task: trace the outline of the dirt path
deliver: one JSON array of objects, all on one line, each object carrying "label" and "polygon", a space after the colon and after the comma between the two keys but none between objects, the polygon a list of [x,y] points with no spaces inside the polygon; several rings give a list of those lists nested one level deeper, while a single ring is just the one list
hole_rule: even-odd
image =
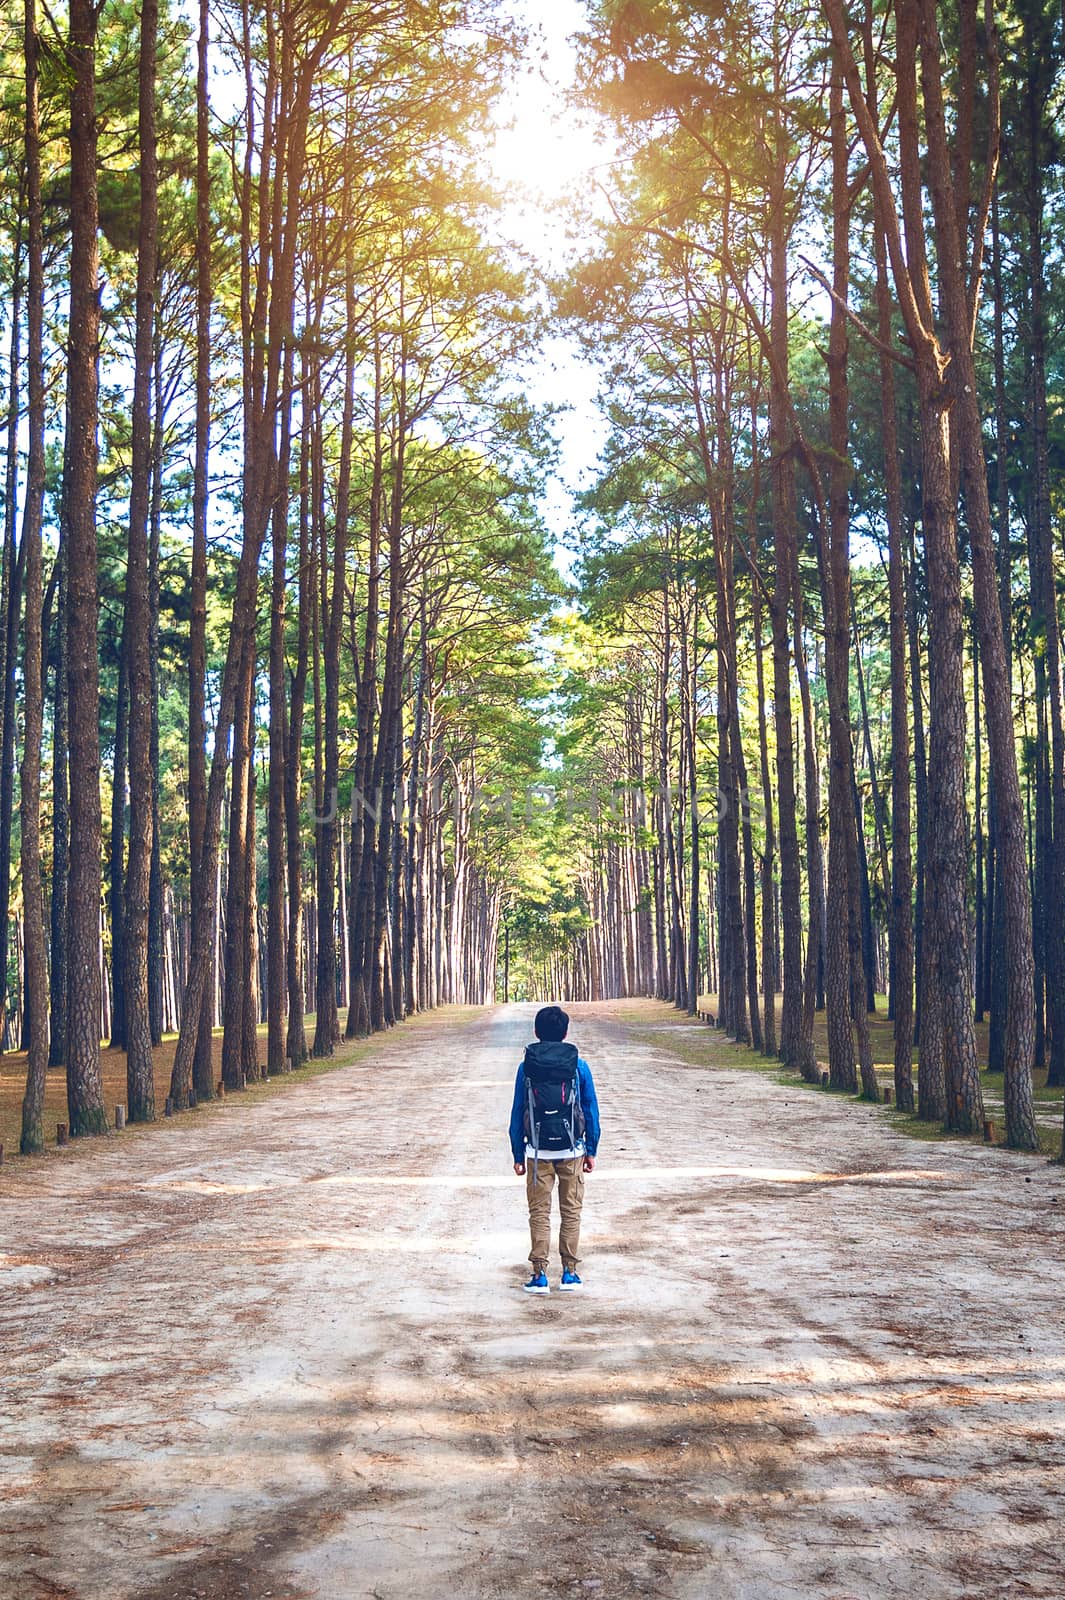
[{"label": "dirt path", "polygon": [[595,1067],[606,1127],[601,1168],[588,1182],[584,1295],[537,1300],[517,1292],[527,1247],[521,1185],[510,1173],[504,1129],[514,1068],[532,1008],[503,1008],[446,1033],[412,1028],[382,1042],[379,1058],[175,1130],[2,1175],[0,1593],[15,1600],[295,1599],[459,1600],[552,1594],[759,1600],[1059,1596],[1065,1589],[1065,1182],[1059,1169],[962,1144],[918,1144],[892,1132],[882,1115],[785,1089],[754,1072],[697,1070],[637,1040],[612,1007],[576,1007],[574,1036]]}]

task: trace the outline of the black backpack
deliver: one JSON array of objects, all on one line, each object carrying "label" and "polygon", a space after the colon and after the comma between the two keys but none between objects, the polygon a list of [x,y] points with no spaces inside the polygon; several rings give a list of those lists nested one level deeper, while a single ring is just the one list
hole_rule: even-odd
[{"label": "black backpack", "polygon": [[574,1149],[585,1134],[585,1120],[580,1098],[577,1048],[565,1042],[537,1042],[526,1047],[524,1062],[526,1089],[525,1120],[525,1137],[536,1152],[549,1158],[552,1151],[562,1152]]}]

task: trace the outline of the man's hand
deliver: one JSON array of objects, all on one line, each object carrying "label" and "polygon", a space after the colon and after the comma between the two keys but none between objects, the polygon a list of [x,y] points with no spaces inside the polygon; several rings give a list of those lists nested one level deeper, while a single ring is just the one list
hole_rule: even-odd
[{"label": "man's hand", "polygon": [[516,1162],[514,1165],[514,1171],[516,1175],[521,1176],[525,1175],[526,1167],[524,1162]]},{"label": "man's hand", "polygon": [[589,1155],[585,1155],[583,1159],[582,1165],[584,1173],[590,1173],[594,1171],[595,1167],[595,1158]]}]

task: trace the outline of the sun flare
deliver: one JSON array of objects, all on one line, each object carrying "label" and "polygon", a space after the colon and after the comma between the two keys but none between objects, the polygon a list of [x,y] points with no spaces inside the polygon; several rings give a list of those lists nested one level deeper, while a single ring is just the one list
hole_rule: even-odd
[{"label": "sun flare", "polygon": [[560,90],[547,81],[522,82],[507,105],[505,117],[486,156],[493,179],[507,198],[537,200],[549,203],[590,194],[597,186],[602,171],[612,158],[604,128],[579,115],[566,103]]},{"label": "sun flare", "polygon": [[483,155],[488,177],[500,194],[506,211],[542,214],[571,202],[595,211],[600,203],[597,191],[617,153],[608,124],[589,109],[576,106],[573,95],[577,69],[574,34],[585,19],[579,8],[566,1],[537,12],[525,56],[496,113],[496,133]]}]

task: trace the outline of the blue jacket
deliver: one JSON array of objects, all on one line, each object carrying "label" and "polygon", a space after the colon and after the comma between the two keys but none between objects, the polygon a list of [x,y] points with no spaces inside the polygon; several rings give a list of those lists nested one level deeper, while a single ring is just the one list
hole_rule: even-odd
[{"label": "blue jacket", "polygon": [[[587,1155],[596,1156],[600,1135],[600,1124],[598,1103],[590,1068],[583,1058],[578,1058],[578,1084],[585,1121],[584,1145]],[[526,1143],[524,1125],[526,1091],[524,1067],[524,1062],[518,1067],[509,1127],[509,1134],[514,1164],[523,1164],[526,1158]]]}]

